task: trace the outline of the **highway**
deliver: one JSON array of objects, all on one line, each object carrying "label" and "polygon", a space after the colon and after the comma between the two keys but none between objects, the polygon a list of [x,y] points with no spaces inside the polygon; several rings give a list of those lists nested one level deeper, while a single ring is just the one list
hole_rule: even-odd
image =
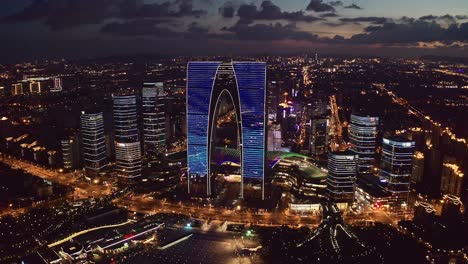
[{"label": "highway", "polygon": [[230,210],[222,208],[206,207],[181,202],[173,204],[166,201],[157,201],[149,197],[142,195],[131,195],[133,196],[129,199],[125,197],[114,201],[115,204],[133,211],[148,213],[178,213],[186,215],[189,215],[194,218],[216,220],[233,222],[260,225],[288,225],[296,227],[299,225],[313,227],[317,226],[320,221],[320,216],[313,216],[311,215],[301,216],[297,214],[290,214],[287,212],[274,212],[256,213],[249,210]]},{"label": "highway", "polygon": [[301,248],[314,249],[314,253],[319,255],[326,255],[330,257],[336,256],[340,259],[342,255],[353,257],[356,252],[365,252],[365,254],[371,253],[370,248],[360,241],[360,239],[352,232],[348,228],[337,206],[332,202],[326,201],[324,200],[322,204],[323,214],[323,220],[317,229],[312,230],[305,240],[296,245],[297,248]]},{"label": "highway", "polygon": [[[100,197],[104,197],[110,194],[112,186],[111,184],[105,185],[101,183],[95,183],[85,180],[81,173],[82,172],[67,173],[63,173],[57,170],[51,170],[29,162],[1,155],[0,156],[0,162],[8,165],[12,168],[22,170],[30,174],[52,182],[73,188],[73,192],[67,193],[67,198],[74,199],[83,199],[93,197],[97,198]],[[25,212],[29,207],[24,207],[22,208],[8,208],[4,210],[1,210],[0,215],[8,214],[19,215]],[[41,201],[33,204],[31,207],[45,204],[43,203],[51,204],[55,202],[54,200],[50,201]]]},{"label": "highway", "polygon": [[77,199],[93,197],[103,197],[111,193],[111,186],[110,184],[106,186],[101,183],[95,183],[85,180],[81,172],[63,173],[57,170],[51,170],[29,162],[3,156],[0,156],[0,161],[8,165],[12,168],[22,170],[33,175],[49,181],[57,183],[74,188],[74,192],[68,195]]},{"label": "highway", "polygon": [[[164,200],[156,200],[149,196],[130,193],[131,194],[112,201],[118,206],[127,208],[128,210],[145,213],[156,213],[160,212],[185,214],[195,218],[217,220],[259,225],[288,225],[292,227],[305,226],[313,228],[317,227],[320,223],[321,217],[316,215],[306,214],[301,215],[289,212],[289,210],[258,213],[248,209],[244,208],[240,210],[231,210],[223,208],[217,208],[210,206],[205,207],[189,202],[172,203]],[[61,173],[58,171],[51,170],[23,161],[0,156],[0,161],[9,165],[14,168],[24,170],[38,177],[74,188],[74,192],[69,193],[67,198],[74,199],[80,199],[92,197],[103,197],[110,194],[113,184],[109,184],[106,186],[101,183],[97,184],[84,180],[80,172],[76,173]],[[384,210],[376,210],[368,207],[363,214],[356,215],[346,214],[345,218],[347,222],[352,223],[362,221],[378,221],[395,225],[399,219],[395,216],[389,216]],[[1,214],[12,214],[16,215],[24,213],[27,208],[19,208],[2,210]],[[55,201],[51,201],[47,203],[52,203]]]},{"label": "highway", "polygon": [[330,147],[332,151],[343,151],[347,149],[347,146],[343,139],[342,134],[342,126],[341,122],[339,118],[339,112],[335,96],[333,95],[334,96],[330,96],[330,106],[331,110],[330,125],[330,136],[331,134],[330,143]]}]

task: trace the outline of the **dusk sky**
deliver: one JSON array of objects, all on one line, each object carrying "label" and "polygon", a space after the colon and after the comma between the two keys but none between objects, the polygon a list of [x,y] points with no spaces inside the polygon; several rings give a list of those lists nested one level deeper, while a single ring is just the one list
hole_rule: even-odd
[{"label": "dusk sky", "polygon": [[78,58],[140,53],[195,55],[285,54],[316,50],[322,54],[399,56],[410,57],[425,55],[443,55],[468,57],[468,0],[391,0],[351,0],[333,1],[309,0],[266,1],[172,0],[160,1],[138,0],[2,0],[0,4],[0,39],[1,43],[0,62],[46,57],[55,58],[63,57]]}]

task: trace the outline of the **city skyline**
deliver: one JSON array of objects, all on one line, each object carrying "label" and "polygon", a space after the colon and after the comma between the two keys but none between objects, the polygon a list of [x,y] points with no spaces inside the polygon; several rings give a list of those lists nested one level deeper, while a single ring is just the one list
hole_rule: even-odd
[{"label": "city skyline", "polygon": [[0,5],[0,215],[0,263],[49,264],[81,263],[112,264],[217,264],[224,263],[257,264],[314,263],[318,264],[383,263],[445,264],[468,263],[468,0],[393,0],[4,0]]},{"label": "city skyline", "polygon": [[[465,237],[459,230],[466,226],[467,175],[467,151],[464,109],[468,106],[464,95],[468,86],[464,79],[466,66],[458,63],[421,60],[325,57],[308,55],[303,57],[278,56],[262,58],[244,56],[232,61],[209,57],[202,61],[197,57],[148,58],[145,63],[112,60],[101,62],[77,61],[58,61],[27,63],[1,67],[0,172],[7,177],[0,178],[0,231],[8,237],[0,261],[23,260],[27,263],[81,260],[103,263],[122,258],[127,262],[152,263],[159,260],[215,263],[237,260],[241,263],[255,259],[255,263],[289,263],[291,259],[311,263],[340,263],[344,260],[374,263],[410,261],[415,264],[447,259],[466,260]],[[208,262],[193,245],[217,246]],[[7,235],[11,227],[19,231],[14,235]],[[384,234],[388,238],[383,245],[379,240]],[[407,253],[396,256],[393,249]]]}]

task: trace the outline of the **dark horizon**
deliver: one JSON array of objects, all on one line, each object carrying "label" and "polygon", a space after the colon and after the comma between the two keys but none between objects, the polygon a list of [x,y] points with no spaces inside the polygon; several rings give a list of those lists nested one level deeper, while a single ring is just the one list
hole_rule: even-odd
[{"label": "dark horizon", "polygon": [[319,51],[297,51],[299,52],[281,53],[272,54],[274,53],[235,54],[231,55],[215,54],[165,54],[167,55],[156,53],[128,53],[116,54],[105,56],[93,56],[75,57],[71,56],[65,57],[58,56],[40,57],[33,57],[22,59],[13,59],[0,61],[0,64],[9,65],[20,64],[30,62],[35,62],[58,61],[62,60],[70,62],[103,61],[111,61],[126,60],[135,62],[142,61],[155,61],[163,59],[178,58],[204,58],[234,58],[253,59],[265,57],[298,57],[306,55],[306,56],[313,57],[317,53],[320,58],[337,58],[341,59],[352,58],[358,58],[367,59],[371,58],[392,59],[409,59],[435,61],[462,62],[468,62],[468,56],[454,56],[444,55],[424,54],[416,56],[398,56],[386,55],[358,54],[322,53]]}]

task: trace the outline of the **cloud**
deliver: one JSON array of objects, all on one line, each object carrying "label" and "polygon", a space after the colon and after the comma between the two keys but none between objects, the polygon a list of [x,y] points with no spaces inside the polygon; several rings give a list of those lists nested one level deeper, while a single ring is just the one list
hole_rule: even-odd
[{"label": "cloud", "polygon": [[337,17],[339,16],[335,13],[324,13],[319,16],[323,18],[330,17]]},{"label": "cloud", "polygon": [[225,18],[230,18],[234,17],[236,7],[233,2],[229,1],[227,1],[218,9],[220,15]]},{"label": "cloud", "polygon": [[423,20],[429,21],[434,20],[444,21],[448,23],[454,23],[458,20],[463,20],[468,19],[468,16],[466,15],[459,15],[453,16],[448,14],[441,16],[437,16],[430,14],[432,15],[429,15],[423,16],[418,19]]},{"label": "cloud", "polygon": [[328,2],[328,4],[334,7],[340,7],[344,5],[342,1],[330,1],[332,2]]},{"label": "cloud", "polygon": [[[330,27],[339,27],[343,26],[347,24],[348,23],[344,22],[338,21],[340,22],[324,22],[323,24]],[[355,23],[358,24],[360,23]]]},{"label": "cloud", "polygon": [[60,29],[85,24],[94,24],[104,21],[107,17],[116,15],[114,8],[115,4],[109,0],[80,0],[56,1],[36,0],[19,12],[3,18],[3,22],[13,22],[32,21],[42,19],[46,25],[53,29]]},{"label": "cloud", "polygon": [[456,18],[455,17],[448,14],[446,14],[446,15],[438,17],[439,20],[443,20],[449,23],[454,23],[456,22]]},{"label": "cloud", "polygon": [[408,16],[404,16],[399,19],[398,20],[404,23],[413,23],[417,20],[415,18],[407,17]]},{"label": "cloud", "polygon": [[2,19],[2,22],[7,22],[42,21],[53,30],[57,30],[74,27],[87,24],[98,24],[113,18],[123,18],[127,19],[140,18],[176,17],[191,16],[198,17],[207,13],[203,10],[194,10],[192,0],[176,0],[173,2],[151,3],[147,4],[139,0],[34,0],[22,10],[15,14],[10,15]]},{"label": "cloud", "polygon": [[372,26],[368,26],[364,28],[364,32],[374,32],[381,29],[383,27],[379,26],[375,26],[371,25]]},{"label": "cloud", "polygon": [[422,16],[418,19],[423,20],[434,20],[438,18],[438,16],[430,15],[425,15],[427,16]]},{"label": "cloud", "polygon": [[383,17],[357,17],[353,18],[340,18],[340,21],[345,22],[358,22],[356,23],[364,22],[368,22],[372,24],[383,24],[387,22],[388,20],[387,18]]},{"label": "cloud", "polygon": [[366,33],[358,34],[355,35],[350,38],[350,42],[355,43],[379,43],[384,44],[405,43],[428,42],[440,41],[446,43],[451,43],[458,41],[468,43],[468,23],[464,23],[460,25],[452,24],[448,28],[444,28],[440,25],[434,22],[429,22],[421,20],[417,20],[413,23],[408,23],[410,24],[402,23],[398,24],[393,22],[385,23],[380,27],[368,27],[365,29]]},{"label": "cloud", "polygon": [[160,21],[152,19],[136,19],[131,21],[121,22],[115,22],[109,23],[105,25],[101,28],[101,32],[107,33],[112,35],[121,36],[143,36],[166,37],[172,37],[178,34],[172,30],[165,27],[158,26]]},{"label": "cloud", "polygon": [[279,23],[271,24],[261,24],[249,25],[238,23],[232,27],[225,30],[233,33],[236,38],[240,40],[263,41],[269,41],[290,39],[295,40],[305,40],[310,41],[317,40],[319,36],[306,32],[298,31],[295,24],[291,24],[283,25]]},{"label": "cloud", "polygon": [[309,15],[307,15],[302,11],[286,12],[281,10],[281,8],[270,1],[263,1],[261,4],[259,9],[253,4],[244,4],[239,7],[237,11],[237,16],[239,16],[241,23],[245,24],[249,24],[256,20],[282,20],[295,21],[311,22],[323,19]]},{"label": "cloud", "polygon": [[176,0],[173,2],[168,1],[159,3],[145,3],[140,0],[116,0],[115,2],[123,1],[115,7],[118,11],[118,17],[121,17],[129,19],[150,18],[161,17],[184,17],[188,16],[195,17],[199,17],[205,15],[206,11],[193,8],[193,0]]},{"label": "cloud", "polygon": [[351,5],[346,6],[343,8],[350,9],[355,9],[359,10],[363,9],[363,8],[355,4],[351,4]]},{"label": "cloud", "polygon": [[[318,12],[336,12],[335,8],[332,5],[325,3],[324,4],[322,0],[311,0],[307,7],[306,6],[306,10]],[[335,2],[339,2],[341,1],[337,1]]]}]

